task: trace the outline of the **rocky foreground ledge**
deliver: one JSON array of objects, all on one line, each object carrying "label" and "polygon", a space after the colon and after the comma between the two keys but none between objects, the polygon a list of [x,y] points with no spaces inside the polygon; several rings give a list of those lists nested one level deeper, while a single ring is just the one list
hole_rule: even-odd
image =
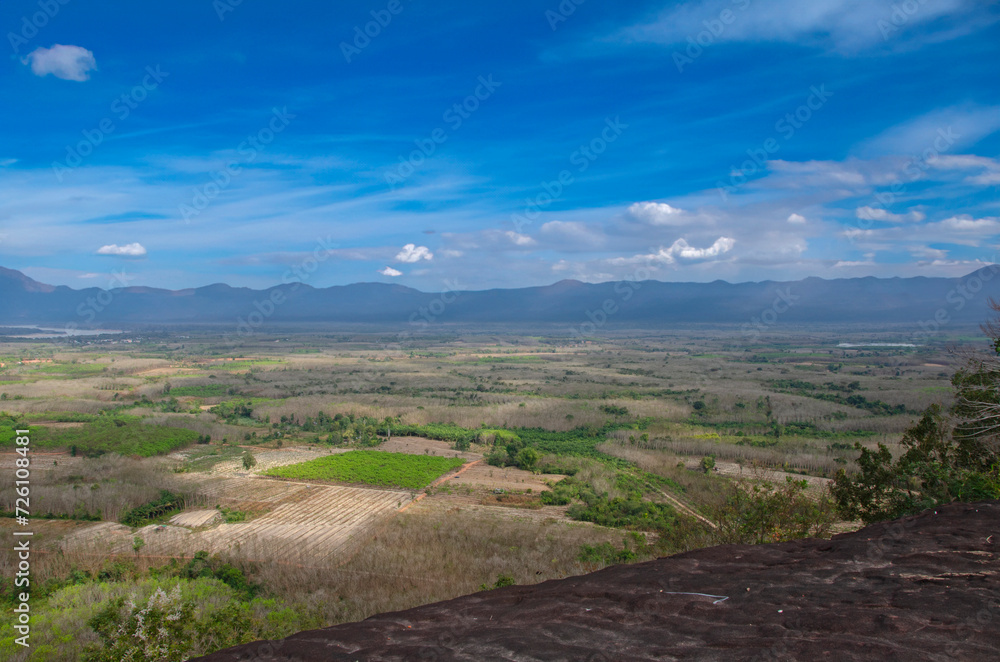
[{"label": "rocky foreground ledge", "polygon": [[768,545],[712,547],[644,563],[612,567],[588,575],[490,591],[329,628],[298,633],[282,641],[253,643],[197,658],[198,662],[385,661],[554,661],[623,662],[678,660],[805,660],[810,662],[868,660],[1000,660],[1000,502],[952,505],[825,540],[807,540]]}]

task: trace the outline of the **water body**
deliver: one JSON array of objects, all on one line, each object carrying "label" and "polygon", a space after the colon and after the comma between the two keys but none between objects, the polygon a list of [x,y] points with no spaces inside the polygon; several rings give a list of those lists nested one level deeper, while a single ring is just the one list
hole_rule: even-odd
[{"label": "water body", "polygon": [[878,342],[870,343],[853,343],[841,342],[836,346],[842,348],[867,347],[905,347],[914,348],[918,346],[911,343],[882,343]]},{"label": "water body", "polygon": [[[95,336],[105,334],[120,334],[124,332],[120,330],[99,329],[59,328],[20,326],[0,326],[0,334],[7,337],[33,339],[62,338],[80,336]],[[3,332],[6,328],[18,331],[18,333],[8,334]]]}]

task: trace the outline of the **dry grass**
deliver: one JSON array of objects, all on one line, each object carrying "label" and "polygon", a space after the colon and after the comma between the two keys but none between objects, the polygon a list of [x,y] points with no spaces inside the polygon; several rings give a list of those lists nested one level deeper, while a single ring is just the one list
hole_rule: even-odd
[{"label": "dry grass", "polygon": [[588,525],[524,520],[462,511],[458,508],[445,512],[400,513],[374,536],[354,558],[338,568],[302,568],[291,565],[263,565],[252,574],[272,591],[288,600],[303,601],[322,613],[322,621],[329,625],[359,620],[381,612],[404,609],[475,592],[482,583],[492,584],[501,573],[512,576],[518,584],[527,584],[589,572],[600,566],[577,561],[581,545],[609,541],[621,543],[622,533]]},{"label": "dry grass", "polygon": [[683,464],[684,458],[671,451],[642,449],[610,441],[597,446],[598,450],[609,455],[634,463],[641,469],[674,481],[682,487],[683,492],[672,494],[692,508],[701,512],[708,512],[722,503],[727,486],[725,482],[716,477],[701,472],[691,471],[677,464]]},{"label": "dry grass", "polygon": [[[43,459],[37,457],[31,485],[31,511],[36,514],[51,512],[58,515],[97,514],[104,520],[118,520],[124,511],[157,498],[161,489],[168,489],[184,496],[193,503],[197,501],[197,486],[191,480],[179,480],[172,472],[172,464],[162,459],[140,459],[108,455],[96,459],[50,456]],[[9,511],[14,509],[16,495],[12,484],[6,483],[0,487],[0,508]]]}]

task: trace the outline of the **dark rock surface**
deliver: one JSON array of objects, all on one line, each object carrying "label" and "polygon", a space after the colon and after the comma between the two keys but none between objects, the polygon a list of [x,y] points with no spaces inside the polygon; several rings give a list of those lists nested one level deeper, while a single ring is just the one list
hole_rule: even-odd
[{"label": "dark rock surface", "polygon": [[200,662],[263,661],[485,661],[489,660],[623,662],[679,660],[790,660],[823,661],[1000,660],[1000,502],[952,505],[893,522],[878,524],[828,540],[808,540],[757,546],[716,546],[640,564],[613,567],[584,576],[480,593],[400,612],[381,614],[361,622],[299,633],[279,642],[258,642],[197,658]]}]

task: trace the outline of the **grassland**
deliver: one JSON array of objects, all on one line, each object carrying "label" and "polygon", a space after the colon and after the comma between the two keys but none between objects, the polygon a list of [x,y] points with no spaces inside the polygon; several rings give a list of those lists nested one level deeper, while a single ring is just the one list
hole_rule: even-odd
[{"label": "grassland", "polygon": [[445,473],[461,466],[465,461],[461,459],[359,450],[325,457],[298,464],[271,469],[265,475],[284,478],[311,480],[333,481],[410,489],[422,489]]}]

